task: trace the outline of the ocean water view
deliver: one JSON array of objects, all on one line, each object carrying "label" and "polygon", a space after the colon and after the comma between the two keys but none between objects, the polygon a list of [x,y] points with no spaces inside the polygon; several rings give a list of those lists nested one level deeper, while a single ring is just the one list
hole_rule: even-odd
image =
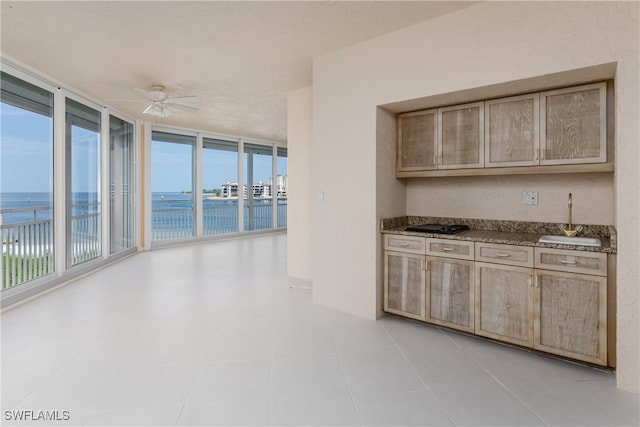
[{"label": "ocean water view", "polygon": [[[0,208],[2,224],[6,225],[53,219],[53,193],[45,192],[1,192],[0,197]],[[179,192],[153,192],[152,196],[153,230],[166,230],[174,228],[180,228],[182,233],[188,230],[193,230],[193,213],[192,194]],[[211,194],[207,193],[202,195],[204,228],[214,234],[237,231],[237,210],[238,200],[230,198],[216,198]],[[254,199],[252,213],[249,212],[249,203],[245,199],[245,223],[251,219],[254,227],[246,229],[258,229],[271,228],[271,214],[272,199]],[[95,214],[99,212],[98,193],[78,192],[73,194],[73,216]],[[286,198],[278,200],[278,227],[284,227],[286,223]]]}]

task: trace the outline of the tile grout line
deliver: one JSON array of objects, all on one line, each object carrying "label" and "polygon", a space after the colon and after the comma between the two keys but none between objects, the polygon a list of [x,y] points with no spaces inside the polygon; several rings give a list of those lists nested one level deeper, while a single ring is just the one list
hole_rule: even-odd
[{"label": "tile grout line", "polygon": [[454,340],[444,331],[441,330],[443,334],[446,338],[462,351],[467,357],[475,363],[510,395],[512,396],[531,412],[532,414],[543,422],[545,426],[550,426],[546,419],[535,411],[515,394],[479,361],[477,360],[460,345]]},{"label": "tile grout line", "polygon": [[456,426],[455,422],[452,419],[449,414],[445,409],[440,401],[435,394],[426,383],[422,377],[420,376],[415,367],[409,360],[406,355],[399,346],[391,334],[387,329],[383,323],[380,324],[382,328],[388,336],[391,341],[400,353],[405,361],[407,362],[411,369],[418,378],[425,388],[434,399],[434,400],[450,422],[452,426]]},{"label": "tile grout line", "polygon": [[275,356],[276,330],[276,322],[277,318],[276,314],[276,310],[274,308],[272,315],[272,333],[271,346],[270,369],[269,379],[268,398],[267,425],[270,426],[272,425],[272,393]]},{"label": "tile grout line", "polygon": [[343,364],[342,360],[339,353],[336,345],[334,335],[331,326],[327,325],[327,327],[331,340],[333,346],[344,378],[349,392],[349,395],[353,405],[358,419],[359,425],[361,427],[363,426],[361,415],[352,392],[351,385],[346,375]]}]

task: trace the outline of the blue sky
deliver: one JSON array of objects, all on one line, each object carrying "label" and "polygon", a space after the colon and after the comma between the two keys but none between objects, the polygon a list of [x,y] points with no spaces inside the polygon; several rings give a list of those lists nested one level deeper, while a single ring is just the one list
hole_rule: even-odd
[{"label": "blue sky", "polygon": [[[190,145],[154,141],[152,145],[152,192],[177,192],[191,190],[192,184],[192,149]],[[202,175],[203,189],[215,189],[227,182],[237,182],[237,153],[226,151],[204,149],[203,154],[203,171]],[[267,182],[272,175],[272,157],[264,155],[254,155],[254,182]],[[278,173],[286,173],[288,160],[278,157]]]},{"label": "blue sky", "polygon": [[[53,119],[2,103],[0,107],[0,192],[50,192],[53,187],[53,155],[52,151],[53,129]],[[192,189],[191,146],[180,144],[154,143],[152,151],[152,192],[176,192]],[[73,170],[73,191],[93,191],[98,185],[97,178],[98,158],[96,154],[97,146],[97,135],[90,131],[74,127],[72,135],[74,143]],[[212,150],[203,150],[203,189],[218,188],[228,181],[237,181],[237,154],[231,152]],[[254,155],[254,181],[267,182],[272,175],[271,156]],[[278,158],[278,173],[287,173],[287,159]]]},{"label": "blue sky", "polygon": [[53,136],[53,122],[52,118],[37,114],[2,103],[0,107],[0,188],[2,192],[47,192],[52,190],[53,162],[52,144]]}]

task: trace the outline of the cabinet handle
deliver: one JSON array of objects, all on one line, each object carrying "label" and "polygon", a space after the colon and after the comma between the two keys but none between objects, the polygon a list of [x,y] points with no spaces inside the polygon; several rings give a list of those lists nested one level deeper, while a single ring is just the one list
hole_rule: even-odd
[{"label": "cabinet handle", "polygon": [[454,248],[449,247],[445,247],[444,246],[443,251],[453,251],[456,249]]},{"label": "cabinet handle", "polygon": [[532,287],[533,287],[533,276],[530,275],[529,278],[529,286]]},{"label": "cabinet handle", "polygon": [[411,245],[408,243],[398,243],[397,246],[403,247],[407,247]]},{"label": "cabinet handle", "polygon": [[535,288],[539,288],[539,280],[537,275],[534,276]]},{"label": "cabinet handle", "polygon": [[422,271],[426,270],[425,265],[425,261],[423,258],[421,261],[421,270],[424,270]]},{"label": "cabinet handle", "polygon": [[563,264],[573,265],[577,264],[576,260],[569,260],[563,259],[565,260],[561,260],[559,261]]},{"label": "cabinet handle", "polygon": [[509,257],[510,255],[511,254],[497,253],[494,255],[497,257]]}]

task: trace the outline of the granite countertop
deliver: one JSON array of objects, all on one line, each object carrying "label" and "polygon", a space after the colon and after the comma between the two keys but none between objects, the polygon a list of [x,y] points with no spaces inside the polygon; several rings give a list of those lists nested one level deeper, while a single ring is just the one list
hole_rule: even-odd
[{"label": "granite countertop", "polygon": [[[457,218],[406,216],[393,218],[381,219],[379,224],[381,233],[434,238],[527,246],[577,250],[592,252],[616,253],[616,231],[614,227],[609,225],[582,225],[583,229],[578,236],[599,237],[603,245],[599,248],[595,247],[561,244],[539,243],[538,239],[543,235],[560,235],[560,224],[552,223],[493,220]],[[408,225],[433,223],[450,225],[455,224],[467,224],[471,229],[453,235],[405,231]]]}]

